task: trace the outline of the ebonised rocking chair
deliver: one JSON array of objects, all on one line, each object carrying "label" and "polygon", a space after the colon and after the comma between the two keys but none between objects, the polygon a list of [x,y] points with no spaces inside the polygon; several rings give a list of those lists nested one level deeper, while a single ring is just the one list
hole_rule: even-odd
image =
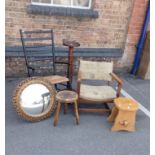
[{"label": "ebonised rocking chair", "polygon": [[[54,39],[53,30],[51,29],[47,30],[40,30],[26,31],[20,30],[21,40],[23,48],[24,55],[27,69],[27,73],[28,77],[35,76],[39,75],[38,74],[43,76],[48,74],[49,75],[57,75],[56,70],[56,65],[66,65],[66,71],[65,76],[68,77],[69,77],[69,66],[68,62],[64,62],[56,61],[55,54]],[[67,86],[68,90],[70,87],[71,89],[70,82],[67,82],[67,85],[62,83],[60,84]],[[44,72],[43,74],[39,74],[43,72],[41,71],[44,70]]]}]

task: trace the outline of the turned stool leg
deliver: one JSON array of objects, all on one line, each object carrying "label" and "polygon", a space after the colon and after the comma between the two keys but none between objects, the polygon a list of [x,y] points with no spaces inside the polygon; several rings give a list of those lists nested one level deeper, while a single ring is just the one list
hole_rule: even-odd
[{"label": "turned stool leg", "polygon": [[110,122],[114,122],[116,117],[118,113],[118,109],[114,106],[110,115],[108,118],[109,123]]},{"label": "turned stool leg", "polygon": [[64,103],[64,114],[66,114],[68,110],[68,104],[66,103]]},{"label": "turned stool leg", "polygon": [[75,101],[74,104],[74,109],[76,120],[76,124],[79,124],[79,115],[78,110],[77,101]]},{"label": "turned stool leg", "polygon": [[58,122],[60,110],[61,110],[61,103],[59,101],[58,104],[55,115],[54,116],[54,121],[53,125],[56,126]]},{"label": "turned stool leg", "polygon": [[135,131],[135,123],[136,115],[136,111],[125,111],[119,110],[118,114],[115,120],[114,124],[112,128],[112,131],[124,130],[131,131],[131,132]]}]

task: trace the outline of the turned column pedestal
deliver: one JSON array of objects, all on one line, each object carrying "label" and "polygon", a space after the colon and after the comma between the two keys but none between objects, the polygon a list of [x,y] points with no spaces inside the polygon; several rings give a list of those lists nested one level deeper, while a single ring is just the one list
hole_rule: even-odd
[{"label": "turned column pedestal", "polygon": [[74,49],[75,47],[79,47],[80,45],[78,42],[74,41],[69,41],[64,39],[63,41],[63,45],[66,46],[68,46],[69,51],[68,56],[68,64],[69,62],[68,71],[67,78],[69,78],[69,82],[71,83],[68,83],[68,88],[71,89],[72,89],[71,85],[72,83],[72,79],[74,70],[73,65],[73,55]]}]

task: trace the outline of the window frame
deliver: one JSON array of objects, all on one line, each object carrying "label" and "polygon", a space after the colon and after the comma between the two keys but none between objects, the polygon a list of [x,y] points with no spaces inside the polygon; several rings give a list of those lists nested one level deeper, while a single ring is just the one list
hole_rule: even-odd
[{"label": "window frame", "polygon": [[53,0],[51,0],[51,4],[38,2],[33,2],[33,0],[31,0],[31,4],[34,5],[47,6],[59,7],[63,7],[68,8],[66,7],[71,8],[84,9],[91,9],[92,4],[92,0],[89,0],[89,6],[88,7],[80,6],[74,6],[73,4],[73,0],[71,0],[71,5],[63,5],[57,4],[53,4]]}]

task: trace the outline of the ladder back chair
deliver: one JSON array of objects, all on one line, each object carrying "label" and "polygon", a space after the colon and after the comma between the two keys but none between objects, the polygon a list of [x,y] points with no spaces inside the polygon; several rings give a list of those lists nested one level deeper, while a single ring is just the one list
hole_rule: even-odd
[{"label": "ladder back chair", "polygon": [[[43,69],[45,73],[43,75],[49,74],[50,72],[50,75],[56,75],[56,66],[57,64],[62,65],[66,65],[66,71],[65,76],[66,74],[68,78],[68,62],[66,62],[56,61],[55,56],[54,38],[53,31],[52,29],[46,29],[42,30],[34,30],[28,31],[20,30],[21,41],[22,43],[25,60],[26,64],[28,77],[35,76],[39,74],[39,76],[41,72]],[[70,82],[67,82],[67,88],[71,87],[70,86]]]},{"label": "ladder back chair", "polygon": [[[107,102],[108,103],[113,103],[113,100],[118,97],[120,96],[120,92],[122,87],[122,81],[117,75],[113,73],[113,63],[111,60],[101,61],[103,62],[92,61],[80,60],[77,83],[77,92],[79,97],[78,98],[79,112],[108,112],[111,110],[107,108]],[[83,103],[97,103],[105,104],[105,106],[106,108],[83,108],[79,105]],[[85,83],[81,82],[85,80],[102,80],[106,81],[106,85],[97,85],[83,84]],[[110,86],[110,82],[114,79],[117,83],[117,91]]]}]

